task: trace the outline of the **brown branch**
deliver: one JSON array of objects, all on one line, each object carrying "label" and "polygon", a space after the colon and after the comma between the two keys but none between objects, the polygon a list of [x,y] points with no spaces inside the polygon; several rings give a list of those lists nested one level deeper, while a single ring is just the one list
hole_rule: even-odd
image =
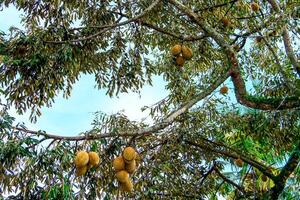
[{"label": "brown branch", "polygon": [[289,158],[289,159],[276,178],[274,182],[275,184],[275,185],[271,190],[271,195],[272,199],[278,199],[279,196],[282,192],[285,186],[286,182],[289,177],[297,167],[300,161],[300,141],[297,146]]},{"label": "brown branch", "polygon": [[202,92],[189,101],[185,103],[180,107],[172,112],[168,115],[160,122],[149,127],[145,128],[143,128],[134,132],[129,133],[127,132],[121,132],[117,134],[106,133],[100,134],[96,134],[90,135],[88,134],[80,136],[64,136],[46,133],[45,132],[29,130],[25,129],[26,128],[13,127],[13,129],[31,134],[38,135],[48,138],[50,138],[58,140],[67,140],[71,141],[88,140],[92,140],[104,138],[117,137],[117,136],[122,137],[131,137],[148,135],[156,132],[163,129],[172,123],[177,117],[186,112],[195,104],[209,95],[226,80],[229,76],[229,72],[225,72],[224,74],[220,75],[219,79],[218,79],[212,84]]},{"label": "brown branch", "polygon": [[[282,35],[284,43],[286,53],[294,68],[298,75],[299,77],[300,75],[300,65],[297,61],[295,54],[291,45],[290,37],[287,29],[287,25],[285,25],[283,29]],[[281,13],[281,10],[279,5],[277,1],[275,0],[268,0],[269,3],[272,7],[277,13]]]},{"label": "brown branch", "polygon": [[276,178],[268,169],[268,167],[260,163],[259,162],[245,156],[240,153],[239,154],[235,153],[230,153],[230,152],[225,150],[221,150],[217,149],[205,144],[202,144],[187,140],[184,140],[184,142],[190,145],[203,149],[219,154],[223,155],[227,157],[235,159],[239,158],[243,160],[245,162],[261,171],[264,175],[268,176],[270,179],[275,180]]},{"label": "brown branch", "polygon": [[[141,19],[134,20],[139,23],[143,26],[147,27],[156,31],[163,34],[168,35],[172,37],[176,38],[183,41],[195,41],[203,39],[207,36],[203,35],[197,36],[185,36],[176,34],[165,29],[159,27],[155,25]],[[131,17],[123,13],[119,12],[112,12],[119,15],[122,17],[125,17],[129,19]]]},{"label": "brown branch", "polygon": [[207,36],[203,34],[204,35],[196,36],[188,36],[178,35],[174,33],[173,33],[161,28],[149,23],[142,20],[139,20],[140,24],[152,29],[157,31],[158,32],[168,35],[183,41],[195,41],[203,39]]},{"label": "brown branch", "polygon": [[215,167],[215,163],[213,163],[213,166],[208,170],[206,174],[203,175],[202,179],[199,184],[201,187],[202,185],[208,176],[214,171]]},{"label": "brown branch", "polygon": [[196,12],[201,12],[217,8],[221,7],[226,6],[229,4],[233,4],[239,0],[233,0],[228,2],[215,5],[200,9],[193,11]]},{"label": "brown branch", "polygon": [[68,42],[77,42],[94,39],[100,35],[104,33],[113,28],[114,28],[126,25],[139,19],[143,17],[156,7],[157,5],[161,0],[155,0],[152,4],[141,13],[138,15],[134,17],[123,22],[111,24],[112,25],[106,25],[107,28],[104,29],[96,33],[89,36],[84,37],[72,40],[62,41],[44,41],[47,43],[62,44]]},{"label": "brown branch", "polygon": [[221,173],[217,167],[215,167],[214,170],[224,181],[234,186],[235,187],[244,194],[246,194],[246,193],[245,189],[241,186],[237,184],[233,181],[231,180]]},{"label": "brown branch", "polygon": [[231,46],[227,44],[224,38],[213,28],[200,17],[189,8],[184,5],[176,0],[169,0],[169,2],[175,6],[179,10],[186,14],[189,18],[200,26],[206,34],[206,35],[211,37],[225,52],[228,57],[229,63],[231,67],[231,76],[235,89],[235,95],[238,102],[243,105],[253,108],[263,110],[279,110],[300,107],[300,100],[296,97],[289,97],[282,99],[264,98],[260,99],[254,96],[248,95],[246,89],[245,83],[242,77],[238,63],[239,63],[235,53]]}]

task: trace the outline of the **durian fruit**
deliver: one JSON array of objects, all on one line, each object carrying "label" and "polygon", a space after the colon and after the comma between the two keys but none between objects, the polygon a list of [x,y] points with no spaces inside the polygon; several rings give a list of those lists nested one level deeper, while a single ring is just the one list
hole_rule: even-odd
[{"label": "durian fruit", "polygon": [[131,174],[135,171],[136,167],[136,160],[131,161],[133,162],[127,163],[126,162],[125,168],[127,172]]},{"label": "durian fruit", "polygon": [[176,64],[179,66],[183,66],[185,62],[185,58],[184,60],[183,56],[178,56],[176,59]]},{"label": "durian fruit", "polygon": [[80,167],[76,167],[76,176],[80,176],[84,175],[87,171],[88,170],[88,166],[87,165]]},{"label": "durian fruit", "polygon": [[120,170],[122,171],[118,171],[116,174],[116,177],[118,181],[122,183],[126,182],[129,178],[129,173],[127,171],[123,170]]},{"label": "durian fruit", "polygon": [[239,158],[238,158],[236,159],[235,160],[235,165],[239,167],[243,167],[243,160]]},{"label": "durian fruit", "polygon": [[123,151],[122,155],[125,162],[125,163],[129,163],[134,160],[136,156],[136,152],[134,148],[132,147],[126,147]]},{"label": "durian fruit", "polygon": [[260,8],[258,4],[256,2],[252,2],[254,3],[251,3],[251,7],[252,11],[257,12],[258,12]]},{"label": "durian fruit", "polygon": [[173,56],[176,56],[180,54],[182,49],[182,48],[180,44],[178,44],[174,45],[171,49],[171,52]]},{"label": "durian fruit", "polygon": [[77,168],[83,167],[84,166],[88,164],[89,160],[89,154],[85,151],[81,151],[77,152],[74,162]]},{"label": "durian fruit", "polygon": [[259,43],[263,40],[263,37],[261,36],[257,36],[256,38],[255,36],[255,40],[258,44]]},{"label": "durian fruit", "polygon": [[123,191],[128,192],[132,192],[133,188],[133,184],[131,180],[129,178],[128,180],[122,183],[120,183],[120,190]]},{"label": "durian fruit", "polygon": [[230,22],[228,18],[224,17],[221,19],[221,20],[224,26],[225,27],[229,26]]},{"label": "durian fruit", "polygon": [[193,55],[192,50],[189,48],[185,46],[182,46],[182,50],[181,48],[183,58],[187,60],[191,59]]},{"label": "durian fruit", "polygon": [[223,94],[227,94],[229,89],[228,88],[227,86],[224,86],[220,88],[220,93]]},{"label": "durian fruit", "polygon": [[122,156],[118,156],[120,157],[116,157],[113,161],[113,168],[117,171],[126,169],[125,168],[125,162]]},{"label": "durian fruit", "polygon": [[89,165],[92,167],[97,166],[99,164],[100,160],[98,154],[95,152],[90,152],[88,153],[89,157]]},{"label": "durian fruit", "polygon": [[262,175],[261,179],[263,182],[267,182],[268,178],[266,175]]}]

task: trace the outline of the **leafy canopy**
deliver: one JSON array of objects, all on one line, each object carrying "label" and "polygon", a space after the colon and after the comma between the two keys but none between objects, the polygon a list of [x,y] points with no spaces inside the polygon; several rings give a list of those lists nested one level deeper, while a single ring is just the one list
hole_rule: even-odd
[{"label": "leafy canopy", "polygon": [[[192,1],[165,0],[119,1],[22,1],[0,0],[1,9],[13,5],[24,12],[22,19],[24,30],[12,27],[9,33],[0,33],[0,74],[1,92],[6,101],[1,113],[0,141],[0,193],[3,197],[33,199],[84,199],[97,198],[112,199],[120,195],[111,162],[125,146],[134,146],[142,157],[141,164],[133,176],[134,190],[131,194],[121,192],[121,195],[137,199],[179,198],[216,199],[221,196],[231,199],[278,199],[299,199],[299,162],[300,158],[299,125],[300,90],[299,43],[299,4],[295,1],[242,1],[238,0]],[[31,120],[36,121],[41,114],[40,108],[51,105],[59,92],[63,92],[65,97],[70,96],[73,84],[79,79],[81,74],[95,74],[96,87],[107,90],[107,95],[112,96],[130,91],[139,92],[145,84],[151,84],[153,76],[158,75],[164,78],[169,95],[158,103],[142,108],[149,110],[154,123],[133,122],[121,113],[109,116],[96,111],[92,130],[77,136],[52,135],[42,131],[27,130],[23,124],[14,124],[14,119],[6,113],[11,105],[21,114],[27,110],[31,111]],[[89,150],[99,152],[101,164],[83,177],[76,177],[73,159],[77,150]],[[193,51],[192,60],[186,60],[182,67],[177,65],[169,50],[176,44],[184,45]],[[219,94],[219,89],[226,85],[229,89],[228,93]],[[237,168],[235,159],[242,159],[242,168]]]}]

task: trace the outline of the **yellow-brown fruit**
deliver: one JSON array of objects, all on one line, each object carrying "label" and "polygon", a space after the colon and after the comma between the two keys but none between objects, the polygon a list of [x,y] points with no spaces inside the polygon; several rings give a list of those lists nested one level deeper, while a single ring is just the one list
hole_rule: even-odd
[{"label": "yellow-brown fruit", "polygon": [[220,93],[223,94],[227,94],[229,89],[228,88],[227,86],[224,86],[220,88]]},{"label": "yellow-brown fruit", "polygon": [[89,165],[92,167],[97,166],[99,164],[100,160],[98,154],[95,152],[90,152],[88,153],[89,155]]},{"label": "yellow-brown fruit", "polygon": [[130,163],[126,163],[125,168],[127,172],[131,174],[132,173],[135,171],[136,167],[136,160],[131,161]]},{"label": "yellow-brown fruit", "polygon": [[126,182],[122,183],[120,183],[120,190],[123,191],[128,192],[132,192],[133,188],[133,184],[131,180],[129,178]]},{"label": "yellow-brown fruit", "polygon": [[260,43],[263,39],[263,37],[261,36],[257,36],[255,39],[257,43]]},{"label": "yellow-brown fruit", "polygon": [[77,168],[76,169],[76,176],[80,176],[84,175],[87,171],[88,170],[88,166],[86,164],[85,166]]},{"label": "yellow-brown fruit", "polygon": [[175,45],[171,48],[171,52],[173,56],[176,56],[181,53],[182,47],[181,49],[181,45],[177,44],[178,45]]},{"label": "yellow-brown fruit", "polygon": [[235,160],[235,165],[237,165],[239,167],[243,167],[243,161],[239,158]]},{"label": "yellow-brown fruit", "polygon": [[229,19],[228,19],[224,17],[221,19],[221,20],[224,26],[225,27],[229,26],[230,22]]},{"label": "yellow-brown fruit", "polygon": [[251,7],[252,11],[257,12],[258,12],[260,8],[258,4],[254,2],[252,4],[251,2]]},{"label": "yellow-brown fruit", "polygon": [[129,178],[129,173],[127,171],[123,170],[120,170],[122,171],[118,171],[116,174],[116,177],[118,181],[122,183],[126,182]]},{"label": "yellow-brown fruit", "polygon": [[183,58],[185,58],[187,60],[191,59],[193,55],[192,50],[189,48],[185,46],[182,46],[182,51],[181,49]]},{"label": "yellow-brown fruit", "polygon": [[179,66],[183,66],[185,62],[185,60],[182,56],[178,56],[176,59],[176,64]]},{"label": "yellow-brown fruit", "polygon": [[117,171],[126,169],[125,168],[125,162],[122,156],[118,156],[120,157],[116,157],[113,161],[113,168]]},{"label": "yellow-brown fruit", "polygon": [[267,182],[268,178],[268,177],[264,175],[263,174],[261,178],[263,182]]},{"label": "yellow-brown fruit", "polygon": [[135,159],[136,155],[136,152],[134,148],[132,147],[126,147],[123,151],[122,155],[124,159],[124,160],[126,163],[130,163],[131,161]]},{"label": "yellow-brown fruit", "polygon": [[74,162],[77,168],[83,167],[84,166],[88,164],[89,160],[89,154],[85,151],[81,151],[77,152]]}]

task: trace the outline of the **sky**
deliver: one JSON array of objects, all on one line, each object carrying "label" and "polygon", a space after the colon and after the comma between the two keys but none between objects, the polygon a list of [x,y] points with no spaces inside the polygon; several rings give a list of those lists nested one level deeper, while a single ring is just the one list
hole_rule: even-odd
[{"label": "sky", "polygon": [[[64,99],[61,94],[55,98],[55,103],[49,108],[46,107],[42,108],[42,116],[38,118],[36,123],[34,124],[29,121],[29,112],[22,115],[18,115],[13,108],[8,112],[15,117],[17,122],[24,122],[27,128],[35,130],[43,130],[49,133],[61,135],[76,135],[81,132],[89,130],[92,128],[91,123],[94,117],[93,113],[97,111],[101,111],[107,114],[112,114],[122,110],[131,120],[140,120],[146,117],[147,113],[141,111],[141,107],[147,105],[151,105],[168,95],[165,89],[165,83],[161,77],[153,77],[153,86],[145,85],[141,91],[141,95],[134,93],[124,93],[117,97],[111,98],[105,95],[106,91],[96,89],[95,84],[94,75],[82,75],[78,82],[74,84],[71,95],[68,99]],[[12,6],[5,8],[0,13],[0,29],[8,34],[9,27],[14,26],[18,28],[22,28],[20,21],[20,17],[22,13]]]}]

